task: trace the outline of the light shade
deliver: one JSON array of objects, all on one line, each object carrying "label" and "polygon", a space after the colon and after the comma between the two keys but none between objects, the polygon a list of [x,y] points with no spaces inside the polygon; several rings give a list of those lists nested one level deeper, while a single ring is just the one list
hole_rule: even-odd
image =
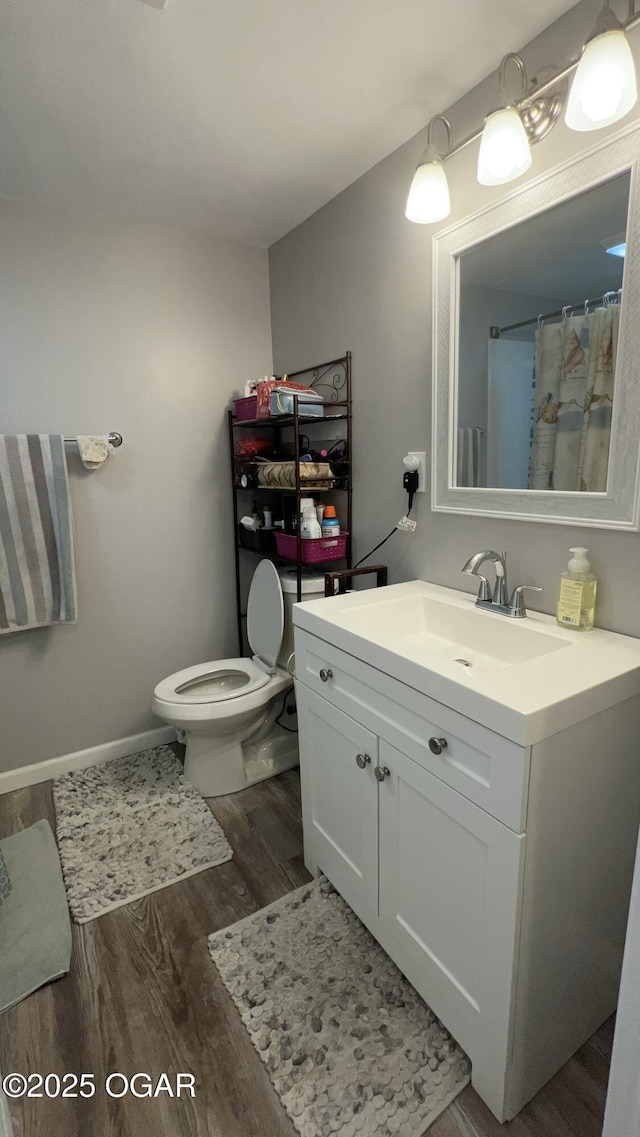
[{"label": "light shade", "polygon": [[449,189],[445,171],[437,152],[433,146],[428,146],[415,172],[406,203],[405,215],[410,221],[421,224],[435,223],[447,217],[451,210]]},{"label": "light shade", "polygon": [[506,183],[520,176],[530,167],[532,161],[530,147],[525,129],[517,109],[512,105],[493,110],[487,117],[480,145],[477,179],[482,185],[498,185]]},{"label": "light shade", "polygon": [[624,30],[620,27],[604,31],[587,42],[572,85],[565,118],[567,126],[576,131],[588,131],[602,128],[613,124],[629,112],[637,100],[636,76],[632,53]]}]

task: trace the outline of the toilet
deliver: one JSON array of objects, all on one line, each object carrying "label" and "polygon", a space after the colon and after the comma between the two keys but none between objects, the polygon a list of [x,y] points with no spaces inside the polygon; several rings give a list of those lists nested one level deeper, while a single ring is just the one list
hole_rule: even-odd
[{"label": "toilet", "polygon": [[[156,715],[186,734],[185,776],[204,797],[229,794],[298,765],[298,742],[295,717],[287,714],[287,705],[293,703],[293,677],[289,668],[293,653],[292,607],[297,595],[296,569],[277,571],[271,560],[262,560],[256,568],[250,588],[247,609],[247,637],[254,657],[216,660],[189,667],[166,678],[157,685],[153,693],[152,708]],[[302,585],[303,600],[324,597],[323,576],[303,576]]]}]

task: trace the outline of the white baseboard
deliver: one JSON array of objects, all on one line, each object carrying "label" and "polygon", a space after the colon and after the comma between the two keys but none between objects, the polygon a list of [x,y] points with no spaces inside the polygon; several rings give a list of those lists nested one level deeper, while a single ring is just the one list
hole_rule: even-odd
[{"label": "white baseboard", "polygon": [[21,788],[55,778],[66,773],[98,765],[110,760],[127,756],[152,747],[168,743],[176,739],[176,729],[168,725],[158,728],[36,763],[0,774],[0,795]]}]

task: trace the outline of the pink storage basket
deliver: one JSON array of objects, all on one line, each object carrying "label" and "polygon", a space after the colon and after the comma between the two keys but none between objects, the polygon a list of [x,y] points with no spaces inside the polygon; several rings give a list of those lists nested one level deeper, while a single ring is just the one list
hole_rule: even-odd
[{"label": "pink storage basket", "polygon": [[238,421],[253,420],[257,418],[257,396],[252,396],[234,400],[235,416]]},{"label": "pink storage basket", "polygon": [[[325,562],[341,559],[346,556],[346,548],[348,533],[342,533],[336,536],[324,537],[313,539],[306,538],[301,541],[301,561],[305,564]],[[296,561],[297,557],[297,540],[295,536],[277,531],[275,535],[277,552],[283,558]]]}]

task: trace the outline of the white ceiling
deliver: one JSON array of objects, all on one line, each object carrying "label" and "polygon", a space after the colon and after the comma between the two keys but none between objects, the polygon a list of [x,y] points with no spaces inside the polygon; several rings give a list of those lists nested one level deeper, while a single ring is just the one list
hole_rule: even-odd
[{"label": "white ceiling", "polygon": [[621,287],[624,259],[607,253],[601,242],[623,240],[626,233],[630,182],[630,174],[625,172],[522,223],[500,233],[463,254],[461,286],[472,284],[530,296],[557,298],[562,305],[598,297],[602,292]]},{"label": "white ceiling", "polygon": [[170,0],[163,11],[135,0],[0,0],[0,194],[139,222],[187,226],[265,246],[298,224],[491,72],[506,51],[519,48],[573,4],[573,0],[239,0]]}]

